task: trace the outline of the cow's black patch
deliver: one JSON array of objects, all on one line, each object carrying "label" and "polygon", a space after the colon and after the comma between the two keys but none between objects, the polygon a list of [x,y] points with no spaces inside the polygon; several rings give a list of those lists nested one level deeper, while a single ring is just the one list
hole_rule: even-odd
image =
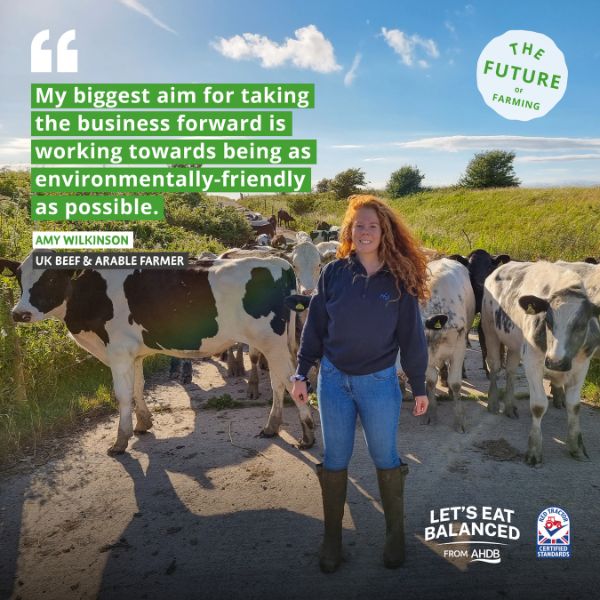
[{"label": "cow's black patch", "polygon": [[97,271],[84,271],[81,275],[72,281],[68,293],[66,314],[64,320],[70,332],[76,334],[82,331],[91,331],[95,333],[101,338],[105,345],[109,343],[109,337],[105,327],[107,321],[111,320],[114,316],[113,305],[107,294],[107,282]]},{"label": "cow's black patch", "polygon": [[511,332],[514,327],[514,325],[512,321],[506,312],[499,306],[494,313],[495,317],[495,325],[497,330],[502,330],[507,334]]},{"label": "cow's black patch", "polygon": [[535,318],[534,322],[533,341],[536,347],[538,347],[541,351],[546,352],[547,348],[546,325],[546,321],[544,315],[539,315]]},{"label": "cow's black patch", "polygon": [[250,280],[246,283],[246,292],[242,302],[244,310],[254,318],[260,318],[275,313],[270,323],[272,330],[279,335],[283,335],[290,318],[290,310],[285,305],[285,299],[295,288],[296,284],[294,272],[291,268],[283,270],[281,277],[275,280],[269,269],[262,267],[252,268]]},{"label": "cow's black patch", "polygon": [[29,298],[30,304],[42,313],[46,314],[63,303],[67,297],[67,293],[73,271],[69,270],[57,270],[49,269],[44,271],[40,277],[32,286],[29,290]]},{"label": "cow's black patch", "polygon": [[568,336],[565,345],[565,355],[569,358],[573,358],[582,348],[586,353],[585,346],[588,344],[583,342],[590,342],[595,336],[594,331],[597,330],[597,321],[593,318],[592,305],[586,298],[580,306],[570,323],[571,326],[568,332]]},{"label": "cow's black patch", "polygon": [[144,328],[142,334],[144,343],[149,347],[159,349],[197,350],[201,346],[203,339],[216,336],[218,330],[216,302],[208,280],[208,270],[203,266],[198,265],[184,270],[137,270],[124,281],[124,290],[130,311],[129,323],[136,322]]}]

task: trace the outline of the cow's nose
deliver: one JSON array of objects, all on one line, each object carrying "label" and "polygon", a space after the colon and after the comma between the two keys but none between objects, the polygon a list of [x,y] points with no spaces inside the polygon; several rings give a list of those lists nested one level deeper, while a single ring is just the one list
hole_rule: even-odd
[{"label": "cow's nose", "polygon": [[302,290],[301,294],[305,296],[312,296],[314,291],[314,289],[305,289],[303,290]]},{"label": "cow's nose", "polygon": [[545,367],[550,370],[562,372],[569,371],[571,368],[571,361],[569,358],[565,357],[561,359],[553,359],[546,357],[545,362]]},{"label": "cow's nose", "polygon": [[32,317],[32,313],[25,311],[13,311],[12,313],[12,317],[15,322],[30,322]]}]

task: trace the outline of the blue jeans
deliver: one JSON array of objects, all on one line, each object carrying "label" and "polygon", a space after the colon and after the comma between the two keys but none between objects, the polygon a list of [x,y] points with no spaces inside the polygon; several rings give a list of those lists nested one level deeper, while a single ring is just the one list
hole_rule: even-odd
[{"label": "blue jeans", "polygon": [[386,369],[366,375],[349,375],[337,369],[327,358],[323,356],[320,366],[317,389],[324,448],[324,468],[333,471],[346,469],[350,461],[353,451],[357,414],[360,418],[369,453],[376,467],[380,469],[388,469],[396,467],[401,464],[397,449],[396,440],[402,397],[394,365]]}]

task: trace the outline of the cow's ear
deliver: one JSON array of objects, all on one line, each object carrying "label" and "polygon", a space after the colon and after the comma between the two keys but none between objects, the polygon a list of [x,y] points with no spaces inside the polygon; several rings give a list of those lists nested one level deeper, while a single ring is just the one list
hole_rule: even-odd
[{"label": "cow's ear", "polygon": [[0,275],[6,269],[10,270],[11,275],[8,276],[17,276],[17,270],[20,264],[20,262],[7,259],[0,259]]},{"label": "cow's ear", "polygon": [[531,295],[526,295],[520,297],[518,301],[520,306],[527,314],[532,315],[547,311],[549,307],[549,303],[545,300],[541,298]]},{"label": "cow's ear", "polygon": [[432,330],[438,330],[442,329],[448,320],[448,316],[444,315],[436,315],[429,318],[425,321],[425,328]]},{"label": "cow's ear", "polygon": [[505,254],[499,254],[501,255],[497,255],[492,258],[493,262],[493,263],[496,267],[502,265],[506,264],[511,261],[511,259],[509,255]]},{"label": "cow's ear", "polygon": [[286,307],[298,313],[302,312],[308,308],[310,301],[310,297],[308,296],[297,294],[292,294],[294,295],[287,296],[284,301]]},{"label": "cow's ear", "polygon": [[447,257],[448,259],[457,261],[464,265],[464,266],[468,268],[469,267],[469,263],[467,258],[461,255],[457,254],[453,254]]}]

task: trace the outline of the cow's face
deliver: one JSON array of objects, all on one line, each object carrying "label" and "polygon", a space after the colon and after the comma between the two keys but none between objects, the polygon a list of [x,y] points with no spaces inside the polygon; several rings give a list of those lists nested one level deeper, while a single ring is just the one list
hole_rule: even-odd
[{"label": "cow's face", "polygon": [[65,311],[66,299],[73,271],[52,269],[33,269],[33,252],[19,266],[16,273],[21,289],[21,298],[12,311],[13,319],[18,322],[36,322],[52,316],[62,317]]},{"label": "cow's face", "polygon": [[321,264],[321,256],[315,245],[311,242],[304,242],[297,245],[294,249],[290,258],[296,275],[297,285],[297,290],[300,294],[307,295],[312,295],[317,286]]},{"label": "cow's face", "polygon": [[569,371],[572,366],[572,361],[582,348],[587,337],[589,328],[594,325],[593,321],[600,311],[597,306],[591,303],[584,293],[573,290],[566,290],[553,295],[550,299],[545,299],[531,295],[521,296],[518,303],[526,313],[536,317],[533,335],[533,341],[539,349],[545,352],[545,367],[550,370],[562,372]]}]

